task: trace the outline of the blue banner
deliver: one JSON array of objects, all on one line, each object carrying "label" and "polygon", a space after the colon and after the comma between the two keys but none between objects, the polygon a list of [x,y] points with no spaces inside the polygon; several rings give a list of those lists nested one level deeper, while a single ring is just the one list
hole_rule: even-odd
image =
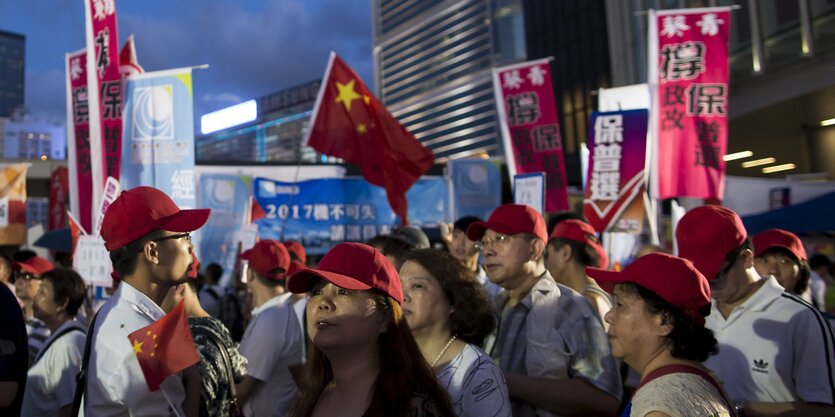
[{"label": "blue banner", "polygon": [[473,158],[452,160],[447,163],[454,190],[454,220],[466,216],[477,216],[486,220],[490,214],[502,203],[502,184],[500,168],[497,162],[490,160]]},{"label": "blue banner", "polygon": [[[302,243],[309,254],[324,254],[334,245],[344,241],[365,241],[379,234],[387,234],[398,222],[388,203],[384,189],[370,184],[361,178],[311,180],[295,183],[280,182],[256,177],[254,184],[255,199],[267,213],[266,217],[257,222],[259,238],[279,240],[296,240]],[[424,177],[414,184],[407,194],[410,224],[417,226],[431,226],[450,221],[448,210],[449,202],[447,183],[442,177],[428,178]]]},{"label": "blue banner", "polygon": [[197,252],[202,268],[213,262],[217,263],[224,268],[223,283],[227,282],[235,267],[237,259],[238,244],[242,227],[246,221],[248,202],[251,192],[251,180],[248,176],[220,174],[202,174],[199,181],[198,207],[212,209],[208,222],[196,233],[199,239]]},{"label": "blue banner", "polygon": [[126,82],[123,118],[123,135],[121,185],[123,190],[142,185],[152,186],[165,192],[182,208],[195,208],[194,142],[192,85],[191,68],[180,69],[132,75]]}]

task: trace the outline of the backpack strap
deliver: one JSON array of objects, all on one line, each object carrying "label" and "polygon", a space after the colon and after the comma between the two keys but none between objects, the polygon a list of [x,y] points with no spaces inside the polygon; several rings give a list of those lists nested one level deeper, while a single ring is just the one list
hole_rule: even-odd
[{"label": "backpack strap", "polygon": [[206,291],[213,299],[217,300],[221,297],[220,296],[212,287],[208,287],[206,290]]},{"label": "backpack strap", "polygon": [[83,357],[80,369],[76,379],[76,386],[71,415],[73,417],[78,417],[82,399],[86,391],[87,381],[87,373],[92,346],[96,320],[98,316],[98,311],[93,317],[88,328]]},{"label": "backpack strap", "polygon": [[67,334],[74,331],[79,331],[84,332],[84,329],[76,326],[70,326],[57,333],[51,338],[47,344],[43,346],[30,367],[35,365],[41,358],[53,343],[55,343],[58,339]]}]

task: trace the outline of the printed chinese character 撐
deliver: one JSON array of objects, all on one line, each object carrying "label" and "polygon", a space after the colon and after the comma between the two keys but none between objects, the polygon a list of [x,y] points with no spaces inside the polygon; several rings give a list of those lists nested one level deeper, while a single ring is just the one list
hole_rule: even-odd
[{"label": "printed chinese character \u6490", "polygon": [[660,52],[661,59],[660,68],[660,76],[664,81],[687,80],[695,78],[705,71],[704,65],[705,49],[704,43],[688,41],[681,44],[672,44],[664,45]]},{"label": "printed chinese character \u6490", "polygon": [[535,92],[527,92],[506,97],[509,123],[512,126],[534,123],[540,118],[540,112],[538,96]]}]

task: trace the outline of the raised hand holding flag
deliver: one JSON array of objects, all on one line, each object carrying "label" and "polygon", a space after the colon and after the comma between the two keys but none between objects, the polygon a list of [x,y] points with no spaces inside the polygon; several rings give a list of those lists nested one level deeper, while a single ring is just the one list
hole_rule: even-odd
[{"label": "raised hand holding flag", "polygon": [[128,335],[129,340],[136,355],[150,391],[158,390],[161,383],[169,376],[199,362],[199,357],[190,332],[183,300],[174,309],[159,320]]}]

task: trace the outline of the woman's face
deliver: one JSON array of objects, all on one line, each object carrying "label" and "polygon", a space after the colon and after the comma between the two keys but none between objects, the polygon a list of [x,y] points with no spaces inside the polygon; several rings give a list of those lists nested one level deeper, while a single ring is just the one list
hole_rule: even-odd
[{"label": "woman's face", "polygon": [[412,332],[418,337],[423,333],[435,328],[447,329],[449,325],[449,320],[452,310],[450,303],[437,279],[418,263],[413,261],[407,261],[401,267],[399,273],[404,295],[403,304],[404,316]]},{"label": "woman's face", "polygon": [[339,287],[321,279],[312,289],[310,299],[306,308],[308,333],[313,343],[326,354],[329,350],[354,349],[377,343],[378,336],[385,331],[387,327],[386,315],[376,303],[374,293],[369,290],[350,290]]},{"label": "woman's face", "polygon": [[800,268],[799,264],[794,258],[782,253],[768,253],[754,259],[754,266],[756,271],[762,276],[773,275],[780,285],[789,292],[793,292],[800,277]]},{"label": "woman's face", "polygon": [[615,300],[613,308],[605,315],[604,319],[610,326],[607,333],[610,339],[613,355],[617,358],[621,359],[634,368],[644,365],[643,361],[646,353],[654,353],[659,345],[663,344],[662,319],[661,314],[652,314],[648,312],[645,302],[638,294],[631,291],[624,291],[621,284],[617,284],[613,293]]}]

